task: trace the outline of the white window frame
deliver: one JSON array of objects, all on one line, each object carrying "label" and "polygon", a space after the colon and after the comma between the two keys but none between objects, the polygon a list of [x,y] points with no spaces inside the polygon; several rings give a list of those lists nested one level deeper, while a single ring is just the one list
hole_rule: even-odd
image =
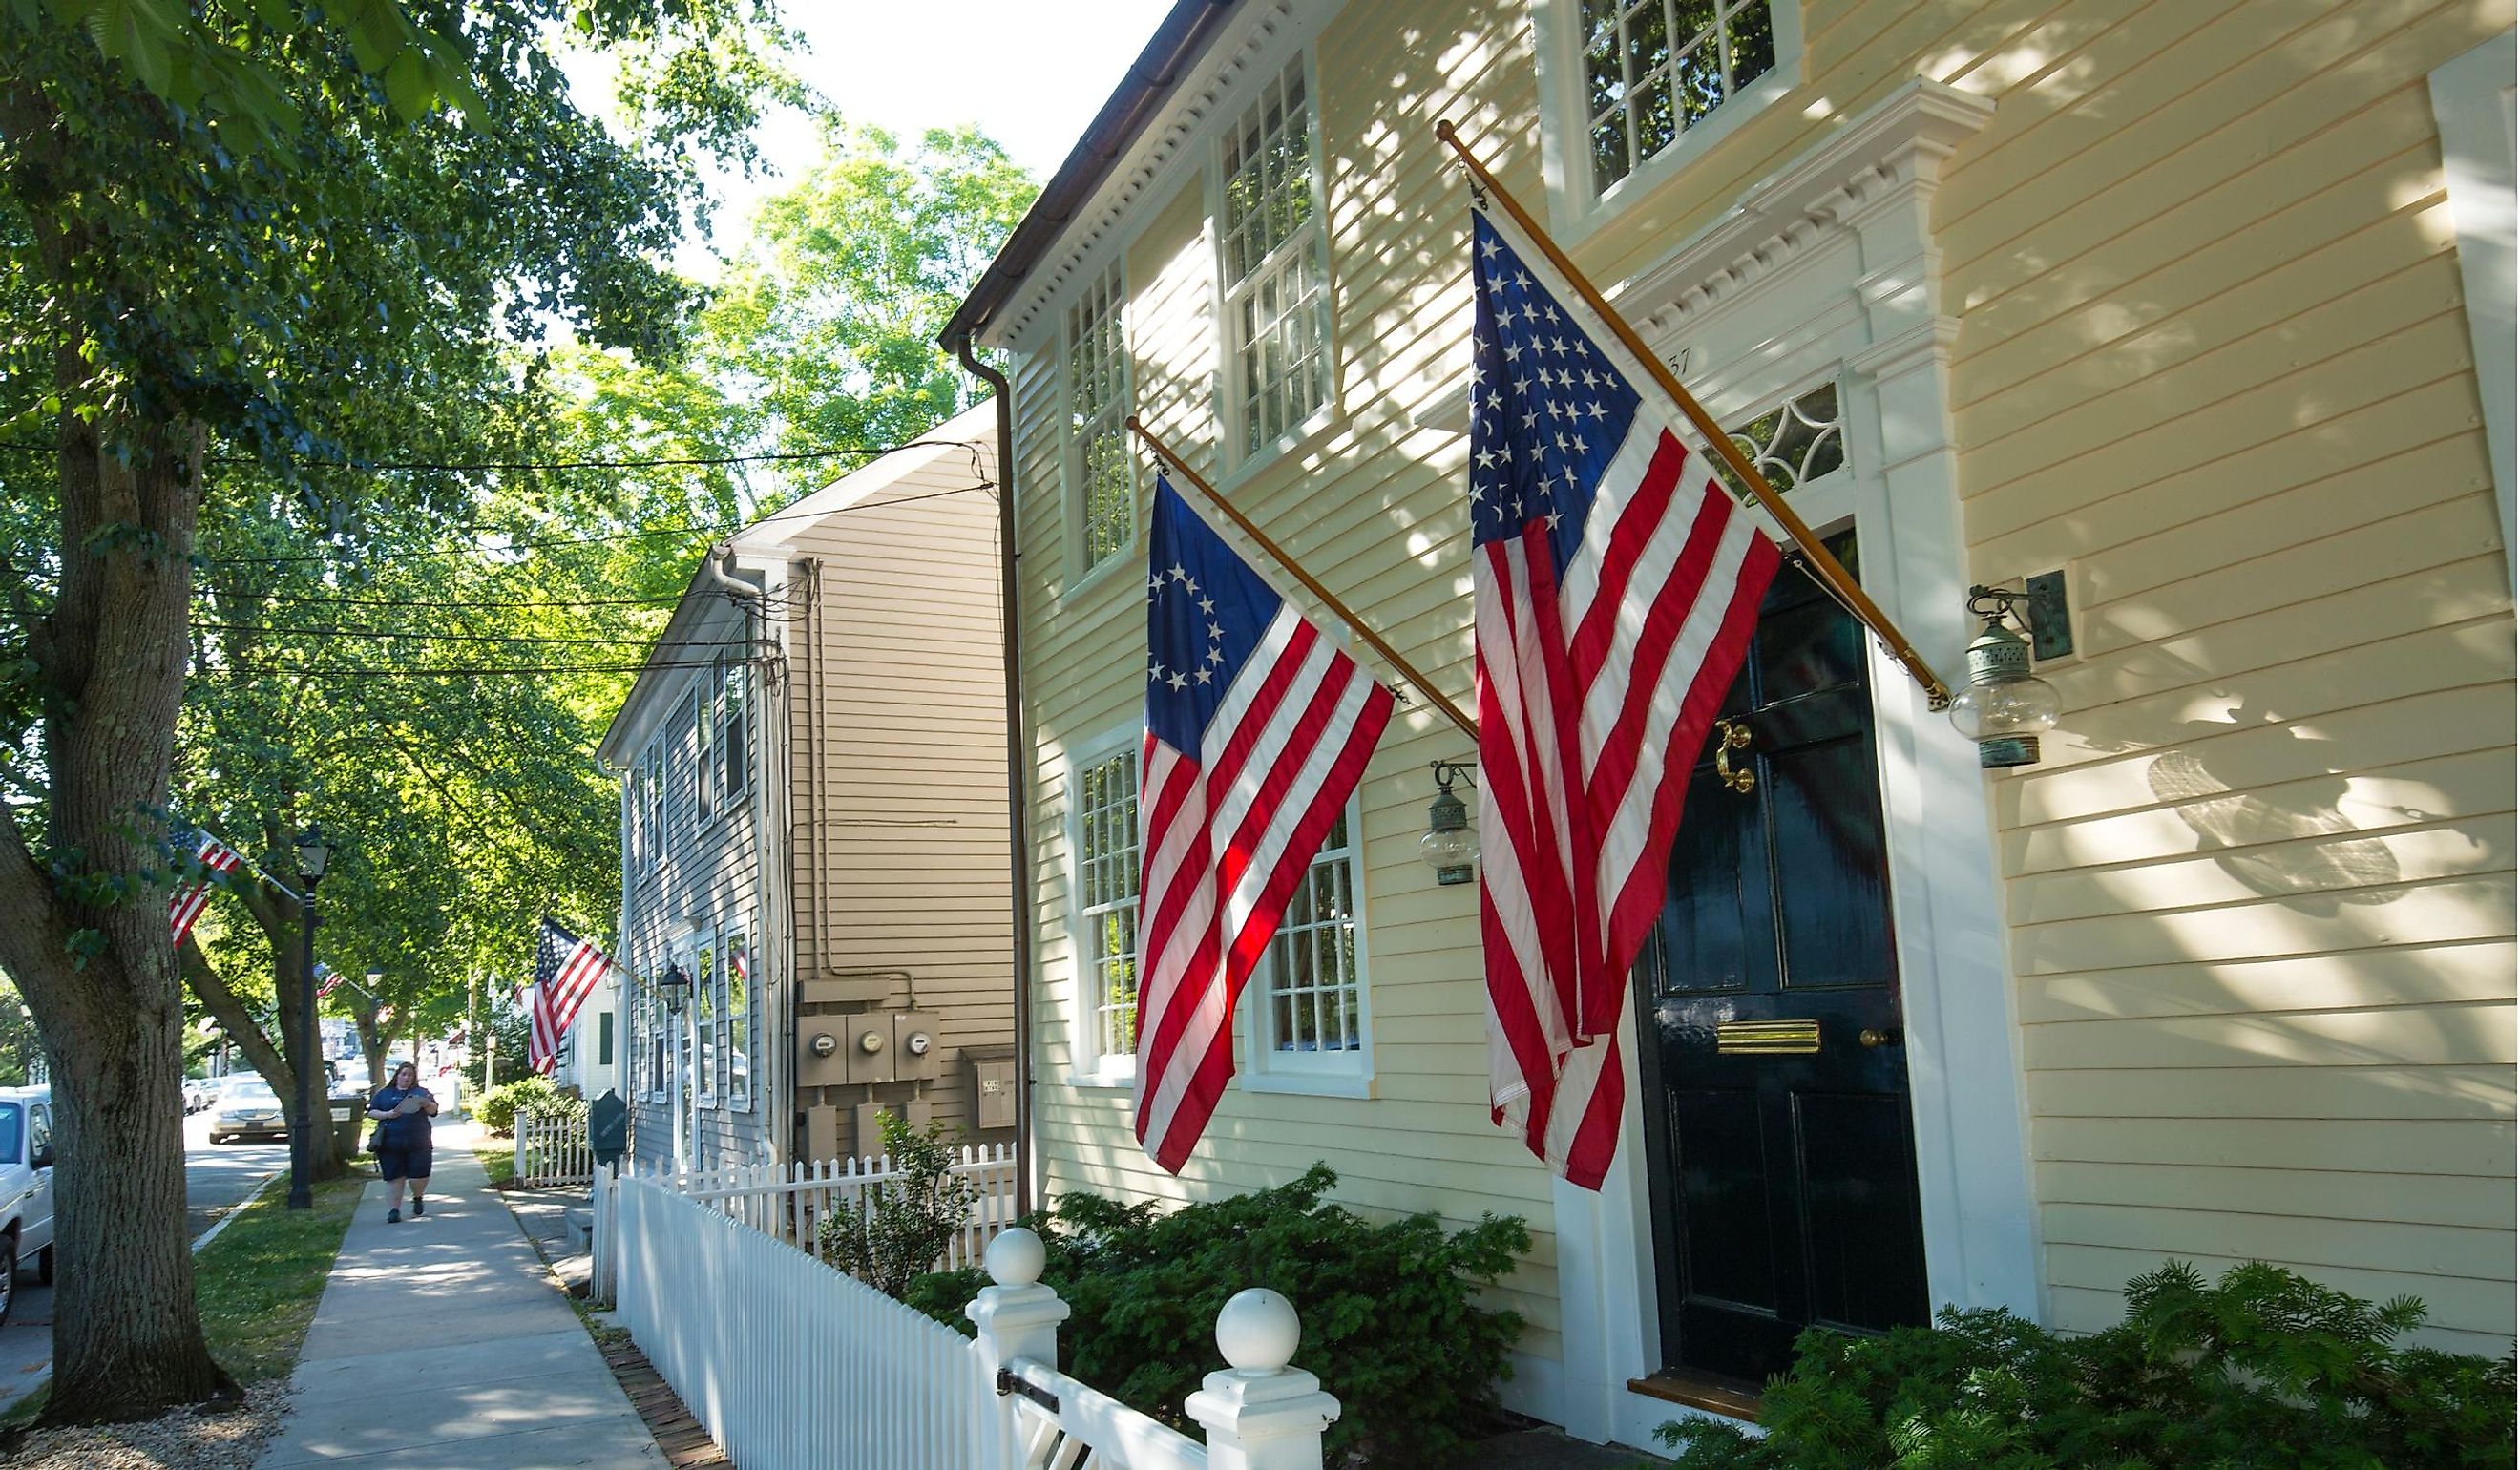
[{"label": "white window frame", "polygon": [[[723,1105],[728,1112],[751,1113],[758,1107],[758,998],[755,925],[740,921],[721,939],[719,960],[719,1023],[727,1032],[722,1049],[728,1079]],[[745,953],[745,1008],[740,1017],[731,1010],[733,957],[740,948]],[[735,1090],[736,1062],[739,1054],[745,1061],[744,1088],[740,1095]]]},{"label": "white window frame", "polygon": [[711,671],[712,698],[712,720],[716,735],[721,816],[729,815],[751,790],[750,741],[753,714],[748,662],[739,659],[724,659]]},{"label": "white window frame", "polygon": [[[1073,752],[1066,766],[1064,791],[1072,988],[1074,1002],[1071,1083],[1078,1086],[1134,1087],[1137,1069],[1136,1052],[1112,1053],[1102,1050],[1100,989],[1091,971],[1092,919],[1085,899],[1083,781],[1086,773],[1115,759],[1126,760],[1133,775],[1133,807],[1143,801],[1143,731],[1133,725],[1109,733]],[[1133,863],[1141,840],[1142,806],[1128,826]],[[1138,952],[1140,992],[1143,997],[1143,949]]]},{"label": "white window frame", "polygon": [[[1126,261],[1114,258],[1090,274],[1072,298],[1061,307],[1056,342],[1063,512],[1069,594],[1102,582],[1115,566],[1135,564],[1132,554],[1139,545],[1140,503],[1138,462],[1123,424],[1134,408],[1135,383]],[[1128,478],[1129,521],[1123,540],[1097,559],[1088,543],[1091,521],[1084,455],[1088,442],[1104,429],[1082,429],[1075,422],[1076,393],[1073,376],[1077,319],[1099,293],[1106,290],[1111,325],[1117,338],[1114,371],[1117,384],[1113,400],[1096,410],[1096,420],[1108,419],[1107,430],[1117,436],[1121,461]]]},{"label": "white window frame", "polygon": [[1540,111],[1544,180],[1550,202],[1552,231],[1565,245],[1584,239],[1626,206],[1659,187],[1800,86],[1805,58],[1800,0],[1768,0],[1777,60],[1771,69],[1711,111],[1703,120],[1681,131],[1661,152],[1633,165],[1628,174],[1605,189],[1594,188],[1581,0],[1533,6],[1536,62],[1542,101]]},{"label": "white window frame", "polygon": [[[718,1110],[723,1099],[716,1084],[719,1052],[713,1033],[723,1024],[722,1006],[713,989],[720,984],[717,952],[717,931],[713,925],[697,931],[690,942],[692,951],[691,993],[687,1004],[693,1015],[689,1030],[693,1086],[686,1091],[695,1107]],[[710,1013],[704,1016],[698,1010],[704,998],[709,1003]]]},{"label": "white window frame", "polygon": [[718,668],[714,663],[694,677],[689,703],[693,733],[695,782],[694,805],[696,831],[707,832],[721,814],[716,792],[716,730]]},{"label": "white window frame", "polygon": [[1348,869],[1356,951],[1354,984],[1357,1000],[1357,1047],[1328,1052],[1279,1051],[1275,1047],[1272,996],[1282,935],[1274,939],[1241,998],[1248,1065],[1238,1069],[1237,1083],[1249,1091],[1358,1097],[1374,1096],[1373,1038],[1363,810],[1361,798],[1352,796],[1345,814],[1348,841],[1343,860]]},{"label": "white window frame", "polygon": [[650,878],[662,869],[669,845],[666,840],[669,822],[666,798],[666,769],[662,735],[652,737],[644,760],[645,774],[644,799],[647,804],[647,826],[645,848],[645,868]]},{"label": "white window frame", "polygon": [[[1216,107],[1225,126],[1208,141],[1205,164],[1206,244],[1211,264],[1216,354],[1212,399],[1215,406],[1223,488],[1229,488],[1277,460],[1337,419],[1343,400],[1335,272],[1330,250],[1324,152],[1320,71],[1313,43],[1308,41],[1265,67],[1252,66],[1253,80]],[[1277,436],[1245,449],[1241,349],[1236,318],[1240,290],[1228,276],[1225,227],[1226,151],[1230,137],[1238,134],[1242,118],[1287,71],[1299,68],[1305,81],[1311,200],[1307,225],[1280,244],[1243,280],[1255,283],[1282,269],[1307,240],[1317,242],[1321,254],[1321,371],[1325,379],[1322,401]]]}]

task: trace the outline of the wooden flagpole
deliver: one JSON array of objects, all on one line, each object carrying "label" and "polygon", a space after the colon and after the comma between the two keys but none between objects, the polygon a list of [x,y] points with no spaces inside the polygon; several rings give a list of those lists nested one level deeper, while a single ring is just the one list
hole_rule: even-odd
[{"label": "wooden flagpole", "polygon": [[1477,724],[1426,677],[1386,643],[1337,597],[1326,588],[1167,445],[1132,415],[1124,423],[1148,447],[1207,498],[1217,509],[1345,623],[1410,684],[1475,741],[1478,735]]},{"label": "wooden flagpole", "polygon": [[1453,123],[1447,118],[1436,123],[1435,135],[1456,153],[1481,191],[1491,196],[1619,339],[1801,551],[1814,577],[1880,639],[1889,652],[1927,692],[1929,709],[1942,710],[1950,704],[1953,693],[1905,635],[1769,483],[1724,430],[1530,215],[1463,143]]}]

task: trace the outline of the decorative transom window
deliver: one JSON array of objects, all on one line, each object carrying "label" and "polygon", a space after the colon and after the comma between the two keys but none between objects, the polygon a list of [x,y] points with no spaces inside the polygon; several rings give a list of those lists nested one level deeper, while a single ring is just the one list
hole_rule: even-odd
[{"label": "decorative transom window", "polygon": [[1081,529],[1081,568],[1092,569],[1130,545],[1135,527],[1134,461],[1128,451],[1124,423],[1128,409],[1128,371],[1121,310],[1125,295],[1117,266],[1090,286],[1068,312],[1067,386],[1070,427],[1068,468],[1073,512]]},{"label": "decorative transom window", "polygon": [[1604,191],[1659,153],[1740,90],[1776,67],[1777,45],[1768,0],[1585,0],[1582,45],[1595,192]]},{"label": "decorative transom window", "polygon": [[1363,978],[1359,958],[1359,912],[1354,845],[1348,816],[1341,815],[1291,899],[1265,960],[1258,1039],[1262,1071],[1357,1071],[1363,1062],[1364,1035]]},{"label": "decorative transom window", "polygon": [[1220,241],[1227,333],[1229,393],[1240,455],[1257,453],[1295,428],[1327,402],[1329,388],[1328,301],[1326,237],[1316,199],[1313,110],[1302,58],[1296,58],[1247,107],[1224,144]]},{"label": "decorative transom window", "polygon": [[1071,795],[1078,828],[1077,877],[1082,924],[1079,958],[1080,998],[1095,1064],[1106,1070],[1134,1055],[1137,1037],[1139,884],[1139,825],[1137,755],[1125,750],[1077,771]]},{"label": "decorative transom window", "polygon": [[[1839,469],[1845,463],[1842,411],[1836,384],[1832,381],[1815,388],[1729,430],[1729,435],[1772,487],[1782,494]],[[1747,487],[1720,461],[1714,466],[1717,476],[1737,495],[1747,495]]]}]

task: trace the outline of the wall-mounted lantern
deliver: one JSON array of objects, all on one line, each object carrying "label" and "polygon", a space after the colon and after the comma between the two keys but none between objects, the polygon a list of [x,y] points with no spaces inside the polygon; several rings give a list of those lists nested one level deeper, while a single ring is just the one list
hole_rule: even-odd
[{"label": "wall-mounted lantern", "polygon": [[1966,650],[1966,684],[1956,695],[1948,713],[1958,731],[1978,744],[1982,769],[1998,769],[2035,764],[2041,759],[2040,735],[2055,726],[2063,708],[2058,690],[2033,673],[2031,641],[2004,625],[2007,616],[2016,624],[2024,621],[2015,604],[2029,601],[2029,594],[1976,585],[1969,590],[1968,610],[1986,622]]},{"label": "wall-mounted lantern", "polygon": [[1420,839],[1421,858],[1434,869],[1439,885],[1459,885],[1472,881],[1478,851],[1477,835],[1469,824],[1466,805],[1453,789],[1454,781],[1472,780],[1473,763],[1438,761],[1429,763],[1439,790],[1429,808],[1427,832]]},{"label": "wall-mounted lantern", "polygon": [[656,989],[662,998],[669,1014],[679,1015],[691,992],[693,981],[678,962],[669,967],[668,971],[656,984]]}]

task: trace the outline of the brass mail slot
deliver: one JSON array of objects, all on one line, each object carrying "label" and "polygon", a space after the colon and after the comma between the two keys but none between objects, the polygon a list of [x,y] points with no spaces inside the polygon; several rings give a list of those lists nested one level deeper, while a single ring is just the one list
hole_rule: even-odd
[{"label": "brass mail slot", "polygon": [[1817,1019],[1788,1019],[1784,1020],[1735,1021],[1719,1023],[1716,1029],[1718,1054],[1773,1055],[1817,1053],[1821,1048],[1821,1028]]}]

